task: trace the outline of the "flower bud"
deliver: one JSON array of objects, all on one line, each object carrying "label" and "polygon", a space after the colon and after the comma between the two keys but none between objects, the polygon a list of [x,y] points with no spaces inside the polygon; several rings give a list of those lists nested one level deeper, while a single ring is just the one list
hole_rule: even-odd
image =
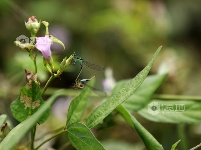
[{"label": "flower bud", "polygon": [[46,35],[49,35],[49,28],[48,30],[49,23],[45,21],[42,21],[42,25],[43,23],[46,28]]},{"label": "flower bud", "polygon": [[63,72],[63,70],[64,70],[66,66],[66,62],[67,58],[65,57],[60,64],[60,71]]},{"label": "flower bud", "polygon": [[65,67],[69,66],[72,62],[74,57],[74,54],[72,54],[66,61]]},{"label": "flower bud", "polygon": [[25,24],[26,27],[30,32],[32,36],[35,36],[38,31],[40,27],[40,23],[41,25],[40,21],[39,23],[35,16],[33,16],[29,18],[27,23],[26,21]]},{"label": "flower bud", "polygon": [[72,60],[73,60],[74,55],[71,55],[67,60],[67,57],[64,58],[60,64],[60,68],[57,72],[57,75],[59,75],[70,65]]}]

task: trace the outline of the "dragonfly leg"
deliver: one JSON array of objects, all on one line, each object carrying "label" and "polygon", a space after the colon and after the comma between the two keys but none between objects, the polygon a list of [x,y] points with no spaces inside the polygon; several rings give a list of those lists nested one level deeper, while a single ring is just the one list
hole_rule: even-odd
[{"label": "dragonfly leg", "polygon": [[77,82],[80,75],[82,71],[83,67],[83,65],[81,63],[81,67],[78,75],[75,81]]}]

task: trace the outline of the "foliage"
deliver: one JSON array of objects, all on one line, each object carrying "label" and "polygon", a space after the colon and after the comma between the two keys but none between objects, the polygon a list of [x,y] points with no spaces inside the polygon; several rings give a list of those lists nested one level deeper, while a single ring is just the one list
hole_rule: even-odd
[{"label": "foliage", "polygon": [[134,78],[128,83],[116,92],[109,97],[108,98],[105,102],[93,111],[89,116],[86,123],[88,127],[93,127],[99,123],[109,114],[119,105],[122,103],[132,95],[135,91],[142,83],[145,79],[151,68],[153,64],[161,49],[161,47],[159,47],[157,51],[155,53],[152,59],[146,67]]},{"label": "foliage", "polygon": [[[39,107],[45,103],[42,98],[41,96],[40,87],[39,89],[39,84],[37,83],[33,80],[30,81],[32,82],[27,83],[25,87],[23,87],[20,91],[20,95],[16,100],[12,102],[11,107],[11,111],[14,117],[20,122],[24,121],[25,120],[30,116],[34,114],[38,109]],[[43,115],[38,122],[40,124],[44,123],[47,119],[50,114],[50,107]]]},{"label": "foliage", "polygon": [[[69,47],[56,37],[53,36],[49,30],[49,23],[45,21],[38,21],[35,16],[31,16],[25,24],[26,28],[30,33],[31,37],[20,35],[14,43],[18,47],[23,50],[12,61],[16,61],[20,62],[8,67],[15,73],[19,66],[25,69],[26,81],[17,93],[18,97],[10,104],[10,110],[13,116],[20,123],[10,131],[11,125],[9,124],[10,118],[4,114],[0,116],[0,149],[8,149],[21,148],[19,144],[22,142],[24,147],[34,150],[39,149],[52,139],[64,133],[64,149],[70,145],[77,149],[84,150],[106,149],[105,145],[98,133],[104,129],[110,130],[111,125],[122,124],[129,125],[139,135],[141,142],[134,144],[143,144],[142,149],[155,150],[161,150],[166,149],[167,144],[162,144],[168,142],[168,146],[173,150],[178,146],[189,147],[183,138],[175,136],[177,142],[174,145],[172,141],[165,141],[156,136],[151,134],[151,127],[153,123],[191,124],[200,123],[200,98],[189,96],[178,96],[172,95],[168,97],[156,93],[159,88],[168,77],[172,77],[172,72],[164,72],[161,74],[148,75],[159,54],[161,47],[157,49],[151,60],[144,69],[137,74],[133,79],[120,80],[111,91],[108,96],[101,96],[96,93],[92,93],[92,90],[95,85],[95,78],[85,79],[79,79],[84,62],[81,56],[78,62],[81,66],[80,71],[75,81],[75,87],[83,90],[79,93],[74,90],[68,90],[58,91],[54,93],[47,91],[53,79],[58,78],[75,63],[76,58],[74,53],[68,57],[66,55],[61,62],[59,57],[54,57],[51,48],[53,42],[59,44],[62,48]],[[135,2],[141,5],[134,9],[131,4],[135,4],[131,0],[126,10],[122,10],[121,3],[117,6],[113,6],[109,1],[105,2],[99,0],[95,2],[91,2],[70,3],[61,13],[55,5],[61,5],[53,1],[49,1],[49,5],[52,9],[47,15],[46,19],[57,18],[58,14],[62,17],[67,16],[68,19],[63,19],[62,22],[68,25],[68,29],[73,31],[75,38],[79,40],[71,43],[70,49],[81,49],[83,46],[86,49],[96,49],[97,53],[101,52],[107,54],[105,58],[107,62],[115,62],[117,68],[119,77],[123,74],[127,74],[135,63],[144,63],[144,58],[149,56],[148,49],[153,47],[155,41],[160,42],[160,38],[166,31],[162,29],[160,34],[156,34],[158,26],[154,24],[146,12],[148,7],[147,2]],[[64,96],[73,97],[67,110],[67,114],[61,128],[51,132],[52,136],[42,141],[36,146],[36,134],[39,125],[48,122],[47,118],[51,118],[51,109],[54,102],[60,97]],[[41,11],[46,6],[46,2],[39,2],[37,7],[30,6],[30,8],[37,8],[37,15],[42,16]],[[121,59],[116,56],[116,48],[125,50],[125,56],[121,54]],[[37,35],[43,25],[45,28],[45,35],[41,37]],[[94,101],[92,101],[97,98],[104,100],[98,104]],[[30,133],[31,137],[30,141],[24,138]],[[102,59],[102,57],[94,57],[92,55],[90,59]],[[135,53],[139,56],[133,60]],[[182,139],[180,145],[177,144],[179,143],[178,139]],[[44,38],[49,43],[43,43]],[[90,9],[86,9],[88,4]],[[152,124],[147,125],[147,121]],[[135,137],[131,133],[129,136]],[[23,144],[23,139],[27,140]],[[86,51],[85,53],[93,54]],[[81,35],[85,35],[84,39]],[[50,94],[49,99],[47,94]],[[50,75],[48,80],[48,74]]]},{"label": "foliage", "polygon": [[[78,149],[104,149],[98,140],[94,137],[89,128],[91,128],[98,124],[118,106],[131,96],[142,83],[145,79],[157,57],[161,49],[161,46],[156,52],[150,62],[134,79],[127,83],[124,87],[117,90],[103,103],[88,116],[86,121],[86,125],[80,123],[84,109],[90,96],[91,91],[89,87],[85,87],[85,88],[70,104],[67,117],[66,128],[63,132],[67,132],[69,139],[74,146]],[[19,141],[37,122],[42,123],[46,120],[49,114],[49,108],[56,99],[59,94],[54,94],[45,104],[42,100],[38,82],[37,83],[35,75],[31,74],[31,78],[27,72],[27,78],[28,82],[25,87],[21,89],[20,95],[16,101],[11,104],[11,109],[13,114],[15,118],[22,122],[10,132],[0,145],[0,148],[5,149],[12,149]],[[129,113],[127,112],[129,117],[131,117],[134,122],[134,126],[138,131],[144,141],[146,146],[150,149],[155,148],[159,146],[160,147],[156,149],[163,149],[161,145],[158,144],[157,140],[153,137],[137,121],[133,119]],[[13,135],[18,135],[18,139],[11,141]],[[89,82],[89,86],[93,85],[93,80]],[[10,142],[9,147],[7,146],[7,142]],[[121,109],[118,110],[123,113]],[[41,146],[39,145],[36,149],[37,149]],[[138,126],[135,126],[137,122]],[[51,72],[52,67],[49,71]],[[146,139],[150,136],[151,138]],[[43,115],[47,113],[48,115]],[[152,139],[151,141],[147,139]],[[124,111],[126,112],[125,108]],[[142,130],[142,132],[139,131]]]},{"label": "foliage", "polygon": [[173,143],[171,150],[175,150],[175,149],[181,140],[178,140],[174,145]]}]

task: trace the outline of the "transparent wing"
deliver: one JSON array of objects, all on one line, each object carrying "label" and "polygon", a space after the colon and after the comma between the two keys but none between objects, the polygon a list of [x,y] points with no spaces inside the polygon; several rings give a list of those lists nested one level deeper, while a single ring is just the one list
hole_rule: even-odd
[{"label": "transparent wing", "polygon": [[83,64],[84,64],[91,69],[98,71],[104,71],[104,67],[102,67],[98,65],[91,63],[87,61],[83,60]]}]

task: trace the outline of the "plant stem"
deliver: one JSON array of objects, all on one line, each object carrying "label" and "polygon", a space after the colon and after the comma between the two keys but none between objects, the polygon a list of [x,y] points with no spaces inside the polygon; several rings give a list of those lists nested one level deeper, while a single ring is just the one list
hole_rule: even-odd
[{"label": "plant stem", "polygon": [[48,136],[47,135],[52,133],[59,132],[59,131],[64,129],[64,127],[60,127],[60,128],[50,131],[42,135],[36,139],[34,140],[37,141],[44,137],[44,136]]},{"label": "plant stem", "polygon": [[34,141],[35,137],[36,125],[35,125],[32,130],[31,133],[31,142],[30,149],[33,150],[34,150]]},{"label": "plant stem", "polygon": [[175,95],[161,94],[156,94],[152,97],[154,98],[162,100],[201,100],[201,97],[195,96],[191,96],[179,95]]},{"label": "plant stem", "polygon": [[52,139],[61,134],[67,131],[66,129],[62,131],[61,131],[49,138],[43,142],[38,146],[33,150],[37,150],[43,145]]},{"label": "plant stem", "polygon": [[190,150],[194,150],[200,147],[201,147],[201,143],[196,146],[190,149]]},{"label": "plant stem", "polygon": [[37,71],[37,69],[36,58],[38,53],[38,51],[34,57],[33,62],[34,60],[35,73],[36,75]]},{"label": "plant stem", "polygon": [[45,86],[42,91],[41,94],[43,96],[45,92],[46,91],[48,86],[52,80],[56,77],[53,73],[46,83]]},{"label": "plant stem", "polygon": [[180,138],[182,142],[181,143],[182,150],[188,150],[187,146],[188,147],[187,137],[186,139],[185,130],[185,124],[181,124],[179,125],[178,126],[178,130],[179,140]]},{"label": "plant stem", "polygon": [[[34,143],[36,130],[36,126],[35,124],[31,131],[31,140],[30,149],[33,150],[34,150]],[[33,52],[32,54],[33,50],[32,48],[30,55],[33,60],[35,69],[35,75],[37,72],[37,65],[36,60],[38,52],[38,50],[36,53],[34,57],[32,57]],[[35,35],[31,34],[32,38],[33,40],[35,36]],[[31,44],[35,43],[33,42],[35,41],[31,40]]]}]

